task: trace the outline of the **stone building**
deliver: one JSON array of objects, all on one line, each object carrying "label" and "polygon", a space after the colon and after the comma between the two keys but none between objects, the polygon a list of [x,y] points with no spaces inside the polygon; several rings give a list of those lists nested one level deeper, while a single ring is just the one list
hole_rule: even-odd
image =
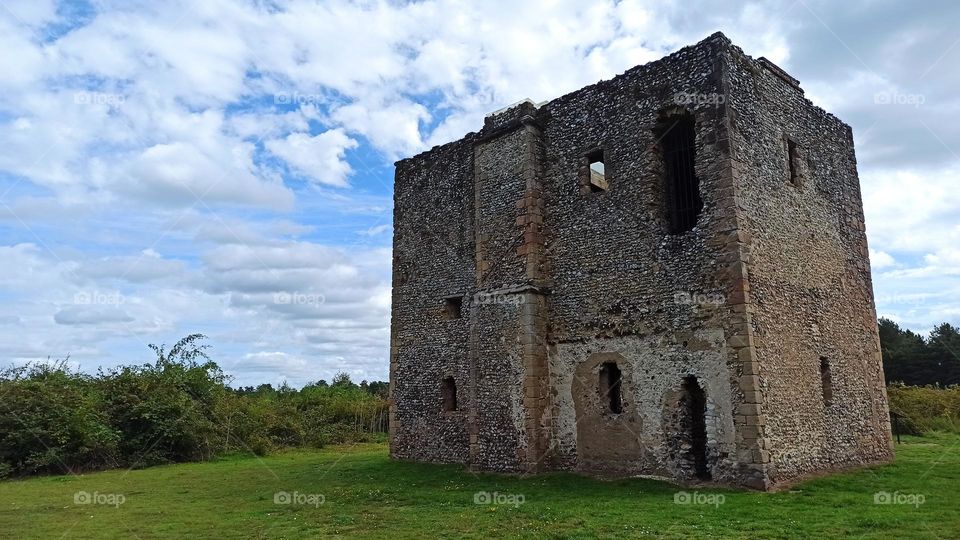
[{"label": "stone building", "polygon": [[479,131],[396,164],[391,361],[391,455],[397,459],[464,464],[476,470],[523,473],[564,470],[611,476],[654,475],[685,482],[707,481],[770,490],[815,472],[837,470],[892,460],[892,447],[861,199],[851,127],[806,100],[798,81],[764,58],[751,59],[719,32],[697,44],[613,78],[538,105],[528,101],[489,115]]}]

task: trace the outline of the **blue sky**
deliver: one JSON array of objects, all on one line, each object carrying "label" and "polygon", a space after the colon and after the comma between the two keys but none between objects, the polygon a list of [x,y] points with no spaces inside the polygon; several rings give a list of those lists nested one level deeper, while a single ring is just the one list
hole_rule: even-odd
[{"label": "blue sky", "polygon": [[393,161],[480,128],[484,114],[522,99],[547,100],[661,56],[721,29],[750,55],[769,57],[799,79],[809,98],[854,126],[880,314],[923,333],[942,320],[960,324],[960,195],[956,189],[960,163],[960,35],[954,26],[960,11],[955,3],[785,1],[731,3],[721,10],[712,2],[571,1],[283,2],[61,2],[0,0],[0,215],[0,357],[17,363],[69,356],[74,365],[87,370],[149,360],[146,343],[170,343],[191,331],[209,334],[217,361],[242,384],[288,381],[297,385],[347,370],[356,380],[387,378]]}]

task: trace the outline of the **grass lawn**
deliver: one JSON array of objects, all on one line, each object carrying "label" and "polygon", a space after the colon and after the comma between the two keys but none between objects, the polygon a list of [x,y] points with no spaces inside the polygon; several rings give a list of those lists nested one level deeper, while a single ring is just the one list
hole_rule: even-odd
[{"label": "grass lawn", "polygon": [[[684,490],[666,483],[649,480],[598,481],[566,473],[527,478],[472,474],[458,467],[391,462],[384,444],[373,444],[284,453],[266,458],[240,457],[213,462],[0,482],[0,538],[195,538],[291,538],[345,536],[372,538],[617,538],[655,537],[674,538],[813,538],[851,536],[866,538],[960,538],[960,435],[905,438],[898,447],[896,464],[809,481],[788,492],[772,494],[713,489]],[[875,504],[876,492],[890,492],[895,504]],[[690,494],[698,503],[677,504],[678,490]],[[476,498],[496,498],[495,504],[476,504]],[[275,504],[275,497],[291,500],[290,504]]]}]

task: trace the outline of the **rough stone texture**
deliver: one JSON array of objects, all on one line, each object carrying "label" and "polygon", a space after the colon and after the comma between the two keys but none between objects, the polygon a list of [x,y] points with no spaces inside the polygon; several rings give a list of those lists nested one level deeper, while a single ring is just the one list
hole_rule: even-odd
[{"label": "rough stone texture", "polygon": [[[693,46],[539,106],[528,101],[489,116],[481,131],[397,163],[391,356],[391,456],[401,459],[468,464],[478,470],[525,473],[568,469],[602,475],[656,474],[682,481],[696,481],[693,413],[700,415],[706,441],[703,458],[713,482],[771,490],[810,473],[890,460],[892,451],[856,165],[850,128],[806,100],[797,82],[768,61],[750,59],[719,33]],[[695,167],[703,209],[693,230],[670,235],[660,128],[666,116],[687,112],[695,119]],[[621,372],[622,413],[613,413],[601,392],[600,369],[605,362],[615,362]],[[690,412],[682,381],[691,375],[706,397],[704,409]],[[456,380],[459,409],[444,412],[440,382],[450,375]],[[821,357],[829,363],[833,398],[824,400],[820,373]],[[602,149],[605,173],[601,184],[589,170],[589,158]],[[448,298],[460,298],[462,318],[449,318]]]}]

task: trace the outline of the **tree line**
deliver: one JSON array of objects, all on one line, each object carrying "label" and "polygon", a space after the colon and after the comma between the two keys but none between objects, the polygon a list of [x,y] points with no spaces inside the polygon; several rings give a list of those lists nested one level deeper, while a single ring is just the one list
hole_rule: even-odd
[{"label": "tree line", "polygon": [[889,319],[881,318],[878,323],[885,376],[888,384],[899,383],[912,386],[920,386],[933,385],[943,387],[960,385],[960,331],[949,323],[943,323],[937,326],[925,337],[901,327]]}]

